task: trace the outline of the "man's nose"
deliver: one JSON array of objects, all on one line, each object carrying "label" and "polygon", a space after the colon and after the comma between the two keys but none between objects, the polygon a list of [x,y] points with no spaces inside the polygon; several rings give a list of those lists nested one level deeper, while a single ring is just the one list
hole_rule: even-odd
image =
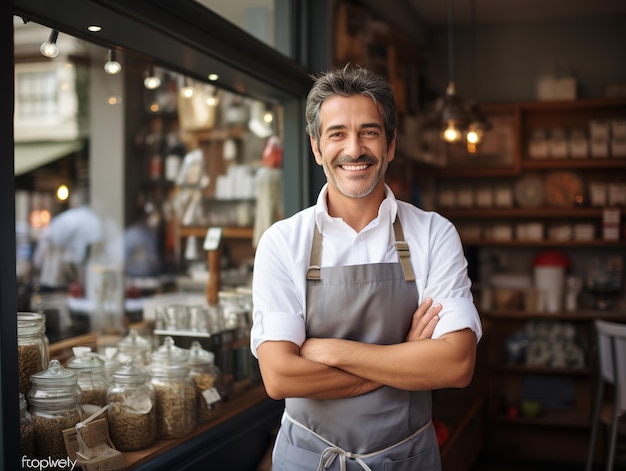
[{"label": "man's nose", "polygon": [[347,138],[346,145],[345,154],[355,159],[359,158],[363,153],[363,149],[361,137],[358,133],[352,134]]}]

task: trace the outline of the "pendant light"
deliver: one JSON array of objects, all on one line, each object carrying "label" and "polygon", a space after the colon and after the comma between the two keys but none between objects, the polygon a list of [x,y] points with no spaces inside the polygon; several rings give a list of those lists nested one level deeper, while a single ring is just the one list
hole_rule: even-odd
[{"label": "pendant light", "polygon": [[154,90],[160,87],[161,83],[161,78],[156,74],[153,66],[149,65],[145,76],[144,83],[144,87],[149,90]]},{"label": "pendant light", "polygon": [[456,93],[454,79],[454,0],[448,0],[448,64],[449,80],[442,112],[441,113],[441,120],[442,127],[441,138],[446,142],[451,143],[455,143],[462,140],[470,119],[464,107],[463,101]]},{"label": "pendant light", "polygon": [[41,45],[40,50],[42,55],[49,58],[53,58],[57,57],[59,53],[59,49],[56,43],[59,33],[57,29],[52,29],[50,34],[48,40]]},{"label": "pendant light", "polygon": [[104,69],[107,74],[112,75],[118,74],[121,70],[121,64],[117,61],[116,56],[116,51],[112,49],[108,49],[108,54],[107,61],[104,65]]},{"label": "pendant light", "polygon": [[[481,142],[485,132],[491,128],[491,124],[486,119],[482,113],[477,103],[473,102],[468,105],[468,110],[470,121],[467,131],[466,138],[467,151],[472,154],[477,152],[478,146]],[[476,4],[475,0],[471,0],[471,21],[472,25],[471,36],[471,54],[472,90],[475,94],[476,89],[475,84],[476,68],[475,64],[476,56]]]}]

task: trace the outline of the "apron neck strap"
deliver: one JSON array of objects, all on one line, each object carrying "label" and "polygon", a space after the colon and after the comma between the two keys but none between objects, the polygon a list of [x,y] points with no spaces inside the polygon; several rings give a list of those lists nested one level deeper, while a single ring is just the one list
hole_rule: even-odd
[{"label": "apron neck strap", "polygon": [[404,276],[405,281],[415,281],[415,277],[410,258],[409,245],[405,240],[401,224],[399,218],[396,216],[393,224],[395,237],[395,246],[398,253],[399,259]]},{"label": "apron neck strap", "polygon": [[[405,240],[400,220],[396,217],[393,224],[395,240],[395,246],[398,253],[400,264],[404,275],[405,281],[415,281],[415,277],[410,258],[409,245]],[[314,232],[309,267],[307,271],[307,280],[321,280],[320,272],[322,247],[322,236],[318,228],[317,224],[314,224]]]}]

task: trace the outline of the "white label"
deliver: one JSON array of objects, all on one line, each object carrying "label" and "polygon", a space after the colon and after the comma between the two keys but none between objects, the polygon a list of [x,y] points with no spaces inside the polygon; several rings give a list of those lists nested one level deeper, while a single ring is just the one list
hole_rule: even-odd
[{"label": "white label", "polygon": [[218,250],[220,242],[222,233],[222,227],[212,227],[207,230],[207,233],[203,245],[204,250],[211,251]]},{"label": "white label", "polygon": [[202,394],[206,402],[207,406],[209,406],[218,401],[222,399],[219,393],[216,388],[210,388],[203,391]]}]

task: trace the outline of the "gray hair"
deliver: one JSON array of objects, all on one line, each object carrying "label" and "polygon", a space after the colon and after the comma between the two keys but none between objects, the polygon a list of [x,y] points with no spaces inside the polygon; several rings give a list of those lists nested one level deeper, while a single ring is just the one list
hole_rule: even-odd
[{"label": "gray hair", "polygon": [[347,65],[341,68],[325,72],[317,77],[312,77],[315,82],[307,97],[305,113],[306,125],[306,132],[315,139],[319,146],[321,132],[320,109],[323,102],[330,97],[337,95],[347,97],[359,94],[370,97],[375,104],[380,104],[382,109],[382,117],[388,146],[392,142],[396,128],[396,109],[394,93],[389,83],[383,76],[376,74],[369,70],[359,66],[353,67]]}]

